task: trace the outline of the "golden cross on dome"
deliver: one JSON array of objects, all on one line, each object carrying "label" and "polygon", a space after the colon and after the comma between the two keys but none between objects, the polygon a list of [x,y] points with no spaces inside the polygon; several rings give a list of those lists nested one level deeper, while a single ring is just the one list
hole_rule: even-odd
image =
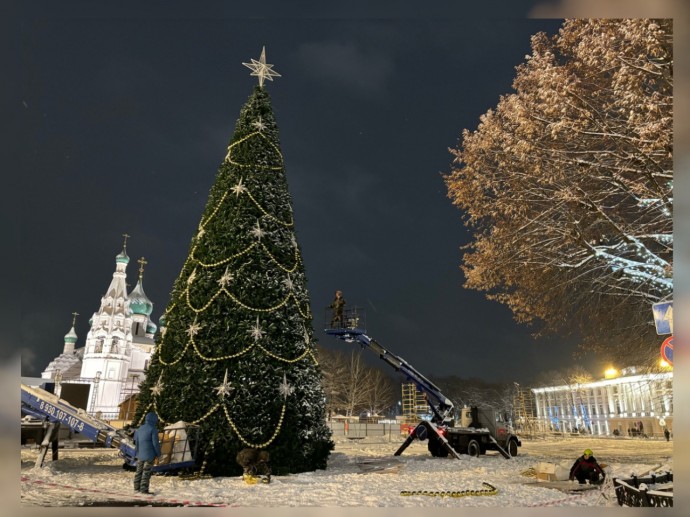
[{"label": "golden cross on dome", "polygon": [[137,261],[140,265],[139,272],[139,280],[142,280],[143,276],[144,269],[144,265],[148,263],[143,256]]},{"label": "golden cross on dome", "polygon": [[72,313],[73,317],[73,321],[72,326],[74,327],[76,322],[76,318],[79,314],[76,312],[74,312]]},{"label": "golden cross on dome", "polygon": [[123,238],[124,236],[124,243],[123,247],[126,251],[126,247],[127,239],[131,236],[129,235],[125,233],[126,234],[122,234]]}]

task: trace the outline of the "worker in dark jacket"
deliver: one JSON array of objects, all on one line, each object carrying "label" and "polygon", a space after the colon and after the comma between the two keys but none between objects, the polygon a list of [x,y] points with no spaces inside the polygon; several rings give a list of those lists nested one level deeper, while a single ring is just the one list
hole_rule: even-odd
[{"label": "worker in dark jacket", "polygon": [[576,460],[571,468],[569,478],[571,481],[577,479],[580,484],[584,484],[588,482],[591,484],[598,484],[603,482],[605,477],[605,473],[594,457],[591,449],[586,449],[583,454]]},{"label": "worker in dark jacket", "polygon": [[346,304],[342,291],[338,290],[335,294],[335,298],[329,308],[333,309],[332,319],[330,324],[331,328],[336,328],[336,324],[338,324],[338,327],[343,327],[343,313],[345,304]]},{"label": "worker in dark jacket", "polygon": [[137,461],[135,477],[134,478],[134,490],[141,493],[150,494],[149,489],[149,484],[152,471],[152,467],[155,459],[160,456],[161,452],[157,426],[158,418],[155,412],[150,412],[146,414],[144,424],[137,429],[134,434],[135,450],[135,457]]}]

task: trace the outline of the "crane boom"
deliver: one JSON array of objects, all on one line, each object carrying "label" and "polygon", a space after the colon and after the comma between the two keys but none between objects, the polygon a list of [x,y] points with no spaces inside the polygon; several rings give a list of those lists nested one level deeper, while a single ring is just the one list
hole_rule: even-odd
[{"label": "crane boom", "polygon": [[324,332],[339,339],[350,342],[356,341],[364,348],[368,348],[378,355],[381,359],[392,367],[406,376],[422,392],[426,395],[427,401],[433,415],[431,421],[439,425],[452,425],[452,416],[454,405],[441,391],[437,386],[418,371],[402,358],[392,353],[375,340],[364,333],[363,329],[355,328],[327,328]]},{"label": "crane boom", "polygon": [[[65,400],[39,387],[21,384],[21,412],[34,418],[47,422],[52,436],[60,425],[64,425],[95,443],[119,449],[119,453],[129,467],[136,466],[135,447],[134,440],[121,429],[117,429],[108,423],[88,414],[83,410],[75,407]],[[168,432],[164,433],[161,445],[163,451],[157,464],[153,466],[152,471],[159,472],[181,469],[194,468],[196,463],[192,456],[196,454],[198,439],[198,427],[190,424],[183,427],[170,426]],[[42,466],[46,450],[42,447],[36,464]],[[179,439],[179,443],[175,444],[175,438]]]},{"label": "crane boom", "polygon": [[389,365],[406,376],[425,396],[432,415],[430,420],[422,420],[411,432],[394,455],[400,455],[414,439],[428,440],[428,448],[433,456],[445,457],[449,455],[459,459],[461,454],[477,456],[489,450],[497,450],[504,458],[509,459],[517,454],[517,449],[522,443],[514,434],[510,425],[500,422],[494,410],[490,408],[465,407],[461,411],[460,426],[455,426],[453,411],[455,406],[441,391],[438,387],[403,359],[392,353],[366,334],[365,326],[366,314],[357,308],[345,310],[338,306],[325,321],[324,333],[348,342],[357,341],[362,348],[369,348]]}]

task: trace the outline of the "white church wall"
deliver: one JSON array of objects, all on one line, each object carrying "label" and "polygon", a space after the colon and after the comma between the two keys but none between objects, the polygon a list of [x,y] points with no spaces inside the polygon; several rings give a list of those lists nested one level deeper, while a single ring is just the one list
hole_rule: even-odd
[{"label": "white church wall", "polygon": [[[118,406],[123,399],[139,391],[139,384],[145,379],[145,372],[155,347],[152,334],[147,332],[149,326],[153,329],[157,328],[150,320],[150,315],[153,305],[144,293],[142,280],[144,259],[140,259],[141,266],[138,285],[128,296],[126,280],[126,270],[129,259],[125,248],[116,258],[116,269],[105,295],[101,298],[99,310],[93,313],[90,322],[90,329],[86,337],[85,344],[76,360],[72,362],[74,371],[69,375],[77,382],[91,384],[91,389],[87,411],[93,414],[100,412],[102,418],[117,418]],[[42,378],[51,379],[54,372],[48,367],[42,374]],[[72,343],[76,342],[77,335],[69,334]],[[136,304],[130,311],[130,303]]]}]

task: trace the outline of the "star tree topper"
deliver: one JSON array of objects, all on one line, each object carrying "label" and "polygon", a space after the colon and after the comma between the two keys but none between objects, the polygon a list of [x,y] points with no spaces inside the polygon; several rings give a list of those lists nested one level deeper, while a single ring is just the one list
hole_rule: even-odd
[{"label": "star tree topper", "polygon": [[259,86],[263,87],[264,78],[273,81],[273,77],[280,77],[282,76],[271,68],[275,65],[266,63],[265,46],[264,46],[259,60],[251,59],[251,63],[241,63],[252,70],[251,76],[258,76],[259,80]]}]

